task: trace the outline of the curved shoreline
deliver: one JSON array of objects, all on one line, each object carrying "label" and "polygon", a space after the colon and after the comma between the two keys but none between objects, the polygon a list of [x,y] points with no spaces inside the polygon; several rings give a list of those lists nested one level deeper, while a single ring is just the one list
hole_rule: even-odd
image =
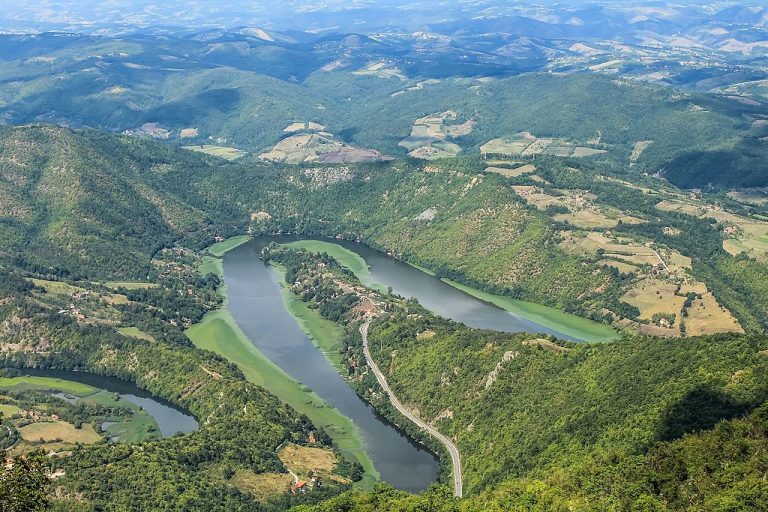
[{"label": "curved shoreline", "polygon": [[[620,335],[610,326],[544,305],[492,294],[473,287],[444,278],[439,278],[427,269],[403,260],[398,261],[439,280],[443,283],[476,300],[508,312],[513,315],[580,341],[593,342],[603,342],[617,339]],[[386,292],[386,284],[376,281],[371,275],[371,271],[365,258],[350,248],[330,240],[321,240],[314,238],[301,238],[280,243],[288,247],[301,248],[314,252],[326,252],[344,266],[354,273],[362,283],[381,292]],[[374,250],[366,245],[362,244],[366,248]]]},{"label": "curved shoreline", "polygon": [[443,444],[451,457],[452,461],[454,488],[454,495],[461,498],[463,494],[463,482],[460,453],[457,447],[451,440],[429,424],[418,418],[405,408],[393,392],[389,386],[385,376],[381,371],[370,353],[367,333],[371,321],[367,321],[361,325],[359,330],[362,337],[364,354],[369,366],[393,407],[409,420]]},{"label": "curved shoreline", "polygon": [[355,487],[369,489],[381,478],[365,449],[362,437],[355,424],[312,391],[308,390],[300,383],[291,377],[254,346],[237,324],[229,311],[226,287],[223,281],[223,264],[222,257],[229,251],[251,240],[251,236],[240,236],[217,243],[210,247],[203,259],[200,269],[201,273],[215,273],[222,279],[219,291],[225,301],[220,307],[208,313],[203,320],[187,329],[186,334],[197,348],[212,351],[237,365],[249,382],[263,387],[299,412],[306,415],[316,426],[324,428],[346,458],[362,465],[365,475],[361,481],[355,483]]}]

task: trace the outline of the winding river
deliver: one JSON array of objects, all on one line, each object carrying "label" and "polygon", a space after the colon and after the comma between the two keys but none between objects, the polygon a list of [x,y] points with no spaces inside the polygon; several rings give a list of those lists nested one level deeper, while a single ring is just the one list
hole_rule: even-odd
[{"label": "winding river", "polygon": [[[272,241],[284,243],[310,239],[333,243],[358,254],[367,264],[370,274],[365,280],[368,285],[374,283],[392,288],[393,292],[404,297],[417,299],[422,306],[443,317],[452,319],[471,327],[512,333],[523,332],[553,335],[560,339],[574,341],[601,341],[610,337],[611,330],[605,326],[537,304],[507,300],[516,304],[524,313],[517,314],[469,294],[428,273],[360,243],[342,240],[291,236],[271,236],[257,239],[256,244],[263,244]],[[600,334],[589,333],[597,324]]]},{"label": "winding river", "polygon": [[[259,350],[294,379],[306,385],[327,402],[353,421],[363,436],[367,451],[383,480],[397,488],[412,491],[424,490],[436,480],[439,467],[435,457],[381,417],[351,389],[321,352],[316,348],[295,319],[285,308],[278,273],[258,259],[262,248],[271,242],[284,243],[303,239],[291,236],[255,238],[227,252],[224,257],[223,263],[229,310],[240,328]],[[508,332],[528,332],[552,334],[564,339],[575,338],[472,296],[420,270],[361,244],[331,240],[363,257],[371,271],[367,281],[390,287],[399,295],[416,298],[421,304],[438,314],[464,323],[470,326]]]},{"label": "winding river", "polygon": [[156,397],[144,390],[138,388],[135,384],[112,377],[107,377],[89,373],[58,370],[24,369],[20,371],[25,375],[53,378],[76,382],[118,394],[120,398],[141,407],[151,415],[157,423],[163,439],[178,433],[188,433],[198,430],[199,425],[195,418],[166,401]]},{"label": "winding river", "polygon": [[383,480],[400,489],[416,492],[426,489],[436,480],[440,465],[434,456],[377,414],[373,408],[361,399],[341,377],[327,359],[313,344],[294,318],[285,308],[278,274],[259,259],[260,250],[271,240],[255,239],[228,252],[224,257],[224,271],[229,310],[240,328],[257,348],[294,379],[304,384],[354,422],[364,439],[368,453]]}]

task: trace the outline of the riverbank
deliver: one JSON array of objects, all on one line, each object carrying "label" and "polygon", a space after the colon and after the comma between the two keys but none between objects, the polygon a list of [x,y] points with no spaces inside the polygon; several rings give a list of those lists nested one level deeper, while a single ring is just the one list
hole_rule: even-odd
[{"label": "riverbank", "polygon": [[605,342],[614,340],[620,337],[618,333],[608,325],[596,322],[586,318],[564,312],[544,305],[518,300],[503,296],[496,295],[444,278],[440,279],[451,286],[483,301],[491,303],[515,315],[520,316],[544,326],[580,340],[594,342]]},{"label": "riverbank", "polygon": [[[14,377],[0,377],[0,395],[9,392],[20,392],[32,390],[61,392],[70,397],[77,397],[87,403],[108,407],[115,406],[117,393],[81,382],[53,376],[49,377],[38,375],[25,375],[25,369],[20,369],[22,375]],[[150,411],[130,400],[121,399],[118,405],[132,412],[128,415],[119,415],[115,418],[104,418],[101,422],[105,438],[127,442],[143,442],[161,437],[160,426],[157,420]],[[71,424],[62,420],[54,420],[46,423],[43,427],[53,432],[59,431],[73,433]],[[0,403],[0,412],[9,417],[20,411],[17,406]],[[26,371],[43,372],[55,372],[56,370],[37,370]],[[50,446],[56,447],[56,441],[50,441]],[[98,436],[90,441],[100,440],[102,436]],[[53,405],[53,413],[58,412]],[[79,372],[76,377],[83,377]],[[98,423],[88,422],[96,426]]]},{"label": "riverbank", "polygon": [[402,404],[390,387],[385,376],[372,356],[369,347],[368,332],[370,325],[370,320],[368,320],[358,328],[362,339],[364,355],[371,370],[374,374],[381,388],[396,411],[423,431],[427,433],[443,445],[451,457],[452,477],[455,497],[463,497],[463,480],[460,451],[451,439],[444,435],[431,425],[418,417]]},{"label": "riverbank", "polygon": [[[578,340],[593,342],[604,342],[616,339],[620,336],[610,325],[600,323],[550,307],[497,295],[448,279],[440,278],[442,282],[481,301],[492,304],[514,315]],[[351,271],[365,285],[382,292],[387,290],[386,284],[378,282],[373,278],[367,263],[364,258],[350,249],[329,241],[307,240],[299,240],[281,244],[287,247],[307,250],[313,252],[325,252]],[[404,262],[424,273],[436,277],[434,273],[417,265]]]},{"label": "riverbank", "polygon": [[[360,463],[364,471],[364,479],[354,484],[358,488],[369,489],[379,480],[379,475],[367,454],[361,434],[351,420],[329,405],[310,389],[293,379],[256,348],[238,326],[228,310],[226,299],[226,290],[223,283],[219,290],[225,301],[222,307],[207,314],[202,321],[187,329],[186,334],[198,348],[213,351],[237,365],[249,381],[266,389],[299,412],[306,415],[315,425],[324,429],[333,440],[346,459]],[[213,272],[223,279],[223,264],[221,257],[229,251],[248,241],[250,237],[237,237],[214,245],[204,258],[200,268],[201,273]],[[322,323],[313,321],[309,311],[301,311],[300,304],[287,304],[290,312],[299,318],[301,323],[322,341],[323,349],[332,352],[335,332]]]},{"label": "riverbank", "polygon": [[[72,381],[57,378],[23,375],[16,377],[0,377],[0,389],[4,390],[11,389],[24,389],[28,388],[43,389],[49,389],[59,391],[80,397],[88,396],[99,392],[97,388],[84,384]],[[23,368],[20,372],[24,372]]]},{"label": "riverbank", "polygon": [[371,276],[371,272],[365,259],[361,256],[353,251],[335,243],[331,242],[316,240],[299,240],[282,244],[283,246],[295,249],[303,249],[312,252],[326,253],[342,265],[354,273],[357,278],[365,285],[378,291],[386,293],[387,289],[385,285],[374,280]]},{"label": "riverbank", "polygon": [[343,334],[342,328],[336,323],[324,318],[317,312],[311,309],[294,294],[290,290],[285,280],[285,267],[271,262],[270,267],[278,276],[278,282],[281,289],[284,306],[294,318],[316,348],[320,351],[339,373],[343,374],[345,368],[340,351],[342,347],[341,338]]}]

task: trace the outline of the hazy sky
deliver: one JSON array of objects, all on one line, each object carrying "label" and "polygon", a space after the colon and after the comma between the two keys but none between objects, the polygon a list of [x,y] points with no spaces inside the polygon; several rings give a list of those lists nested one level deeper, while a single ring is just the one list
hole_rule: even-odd
[{"label": "hazy sky", "polygon": [[[504,0],[238,0],[231,1],[209,0],[35,0],[28,2],[0,0],[0,29],[20,32],[38,30],[58,30],[97,33],[116,33],[157,26],[189,28],[255,26],[280,30],[335,30],[345,32],[368,32],[395,27],[408,30],[448,21],[453,22],[469,21],[480,16],[487,17],[517,15],[547,22],[567,23],[567,18],[558,21],[558,16],[566,16],[569,11],[585,11],[584,6],[596,2],[616,13],[642,10],[654,18],[671,19],[684,10],[684,16],[711,15],[735,3],[721,1],[681,0],[668,4],[651,0],[604,0],[597,2],[578,0],[525,2]],[[766,5],[768,0],[754,0],[743,5]],[[695,8],[680,7],[697,3]]]}]

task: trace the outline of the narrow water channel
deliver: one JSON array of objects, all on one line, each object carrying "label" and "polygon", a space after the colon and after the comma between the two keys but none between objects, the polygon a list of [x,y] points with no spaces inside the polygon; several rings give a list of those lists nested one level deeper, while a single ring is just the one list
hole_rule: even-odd
[{"label": "narrow water channel", "polygon": [[[417,299],[421,305],[440,316],[461,322],[470,327],[513,333],[520,332],[550,334],[560,339],[574,341],[583,341],[479,299],[454,287],[439,279],[410,265],[360,243],[342,240],[315,238],[336,244],[355,252],[365,260],[370,271],[370,281],[392,288],[393,292],[404,297]],[[262,240],[284,243],[311,238],[295,236],[270,236]]]},{"label": "narrow water channel", "polygon": [[141,407],[151,415],[157,423],[163,439],[178,433],[188,433],[198,430],[199,425],[195,418],[166,401],[156,397],[132,383],[115,378],[88,373],[59,370],[24,369],[20,372],[25,375],[54,378],[76,382],[113,393],[117,393],[121,399],[125,400]]},{"label": "narrow water channel", "polygon": [[224,271],[229,309],[238,325],[256,347],[294,379],[303,383],[353,421],[363,436],[367,451],[383,480],[400,489],[416,492],[426,489],[436,480],[439,466],[435,457],[378,415],[371,406],[364,402],[341,377],[321,352],[315,347],[296,321],[285,308],[277,273],[259,259],[260,250],[272,239],[255,239],[228,252],[224,258]]}]

